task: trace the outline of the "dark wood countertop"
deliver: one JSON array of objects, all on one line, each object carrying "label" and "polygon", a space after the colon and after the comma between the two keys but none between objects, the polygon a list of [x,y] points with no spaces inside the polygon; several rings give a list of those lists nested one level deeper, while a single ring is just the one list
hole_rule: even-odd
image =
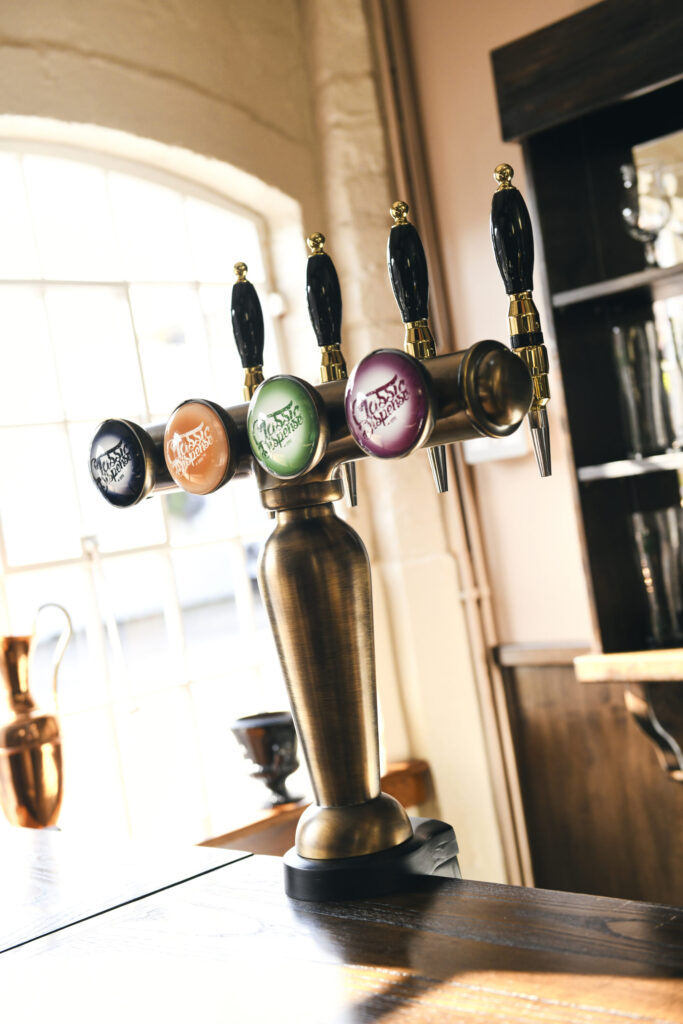
[{"label": "dark wood countertop", "polygon": [[[275,858],[253,856],[204,873],[29,942],[0,955],[3,1006],[9,1021],[35,1021],[48,1013],[56,1020],[82,1021],[247,1022],[391,1022],[510,1021],[518,1024],[683,1022],[683,912],[675,908],[597,897],[447,879],[416,878],[407,892],[387,897],[338,904],[298,903],[284,896],[281,863]],[[104,879],[116,866],[104,856],[98,861]]]},{"label": "dark wood countertop", "polygon": [[195,847],[168,847],[157,843],[94,841],[54,831],[5,827],[0,833],[0,952],[36,938],[230,863],[249,855],[232,850],[208,850]]}]

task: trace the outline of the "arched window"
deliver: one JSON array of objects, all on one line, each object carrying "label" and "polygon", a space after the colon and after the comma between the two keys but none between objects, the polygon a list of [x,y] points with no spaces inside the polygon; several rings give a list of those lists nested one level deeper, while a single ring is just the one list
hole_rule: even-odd
[{"label": "arched window", "polygon": [[[69,610],[76,632],[58,677],[65,766],[65,797],[59,825],[126,835],[196,841],[225,830],[254,808],[255,790],[228,728],[237,715],[286,708],[286,698],[272,639],[255,582],[255,556],[270,525],[252,480],[237,480],[208,498],[177,492],[124,511],[106,505],[87,474],[89,443],[98,422],[109,416],[159,424],[184,399],[201,396],[226,405],[240,403],[242,374],[229,325],[233,262],[244,260],[264,306],[269,373],[278,371],[277,329],[269,316],[268,241],[266,226],[258,214],[172,175],[78,151],[3,144],[0,154],[0,436],[0,633],[26,633],[38,605],[55,601]],[[59,625],[48,618],[31,685],[39,702],[48,702],[49,641]]]}]

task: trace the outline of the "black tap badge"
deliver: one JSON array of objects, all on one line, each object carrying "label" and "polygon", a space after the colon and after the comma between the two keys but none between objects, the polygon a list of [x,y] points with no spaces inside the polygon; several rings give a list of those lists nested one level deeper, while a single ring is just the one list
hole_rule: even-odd
[{"label": "black tap badge", "polygon": [[93,439],[90,455],[90,473],[94,482],[102,494],[110,504],[123,507],[133,504],[140,498],[144,487],[145,477],[145,455],[140,441],[125,421],[109,420],[102,424]]}]

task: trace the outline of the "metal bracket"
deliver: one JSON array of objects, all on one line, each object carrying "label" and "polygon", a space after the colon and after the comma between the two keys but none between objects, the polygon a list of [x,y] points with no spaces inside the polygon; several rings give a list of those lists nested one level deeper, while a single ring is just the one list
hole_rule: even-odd
[{"label": "metal bracket", "polygon": [[683,752],[677,741],[662,725],[652,704],[652,687],[662,685],[654,683],[631,683],[625,688],[624,697],[626,706],[639,727],[652,742],[660,765],[668,778],[678,782],[683,782]]}]

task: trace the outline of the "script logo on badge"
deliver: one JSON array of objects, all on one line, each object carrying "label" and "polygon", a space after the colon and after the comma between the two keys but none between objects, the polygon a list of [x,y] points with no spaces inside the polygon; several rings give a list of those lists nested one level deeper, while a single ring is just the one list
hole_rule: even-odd
[{"label": "script logo on badge", "polygon": [[283,446],[288,439],[304,422],[299,405],[290,400],[287,405],[276,411],[257,417],[253,427],[253,438],[262,458],[266,458],[274,451]]},{"label": "script logo on badge", "polygon": [[391,380],[354,400],[352,407],[352,415],[360,431],[367,436],[392,422],[395,414],[409,398],[409,393],[404,379],[399,379],[396,373]]},{"label": "script logo on badge", "polygon": [[168,442],[167,453],[169,460],[169,470],[174,477],[187,475],[188,470],[192,468],[200,462],[206,452],[215,442],[209,426],[202,422],[199,426],[182,434],[177,433],[172,436]]},{"label": "script logo on badge", "polygon": [[121,481],[124,470],[133,458],[132,452],[122,439],[113,447],[95,458],[91,459],[91,469],[93,477],[100,488],[104,490],[113,483]]}]

